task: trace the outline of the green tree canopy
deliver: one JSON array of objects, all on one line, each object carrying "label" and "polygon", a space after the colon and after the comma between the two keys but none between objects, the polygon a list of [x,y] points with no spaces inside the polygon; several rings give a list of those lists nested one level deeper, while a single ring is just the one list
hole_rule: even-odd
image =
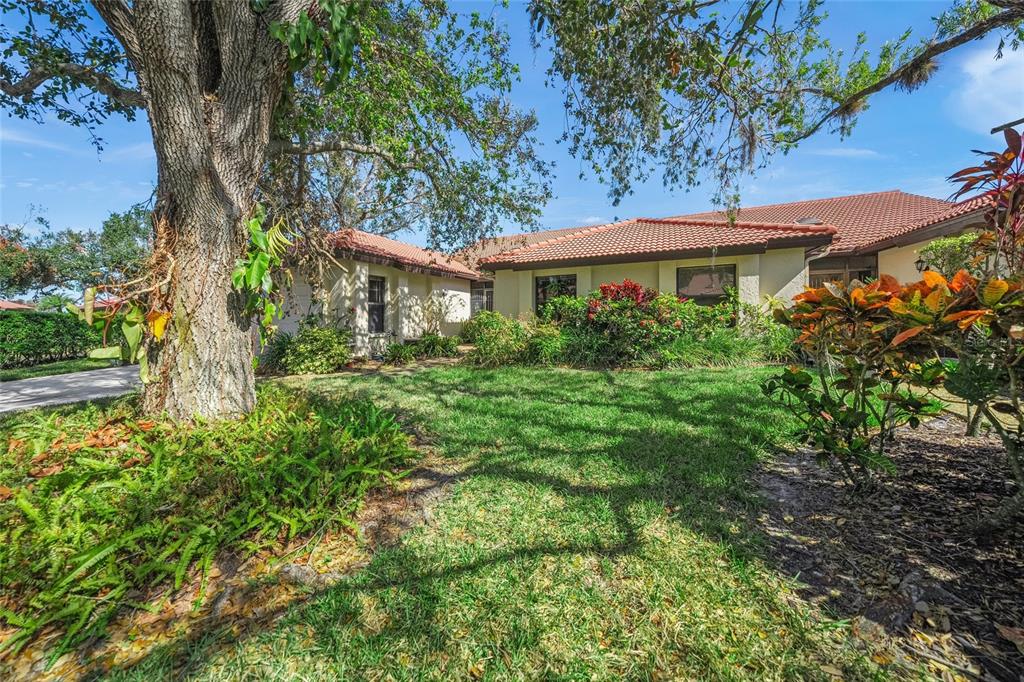
[{"label": "green tree canopy", "polygon": [[21,295],[33,292],[45,295],[60,290],[81,291],[88,287],[106,283],[116,283],[141,275],[150,252],[152,235],[149,212],[143,205],[137,205],[122,213],[112,213],[98,231],[66,229],[54,232],[46,220],[35,220],[37,233],[32,236],[26,226],[0,225],[0,295]]},{"label": "green tree canopy", "polygon": [[735,177],[822,130],[848,135],[873,94],[892,87],[910,91],[924,84],[936,68],[936,57],[968,42],[992,34],[999,35],[998,57],[1006,46],[1017,50],[1023,37],[1024,0],[953,0],[929,25],[909,27],[882,43],[874,53],[867,49],[868,37],[861,32],[851,50],[837,47],[820,32],[827,15],[822,0],[787,5],[780,0],[706,0],[623,2],[616,0],[533,0],[530,7],[537,45],[553,45],[552,76],[564,80],[565,108],[573,123],[564,135],[573,153],[587,162],[597,177],[608,183],[611,197],[616,201],[629,192],[632,184],[661,168],[666,187],[693,186],[710,176],[721,199],[731,200]]}]

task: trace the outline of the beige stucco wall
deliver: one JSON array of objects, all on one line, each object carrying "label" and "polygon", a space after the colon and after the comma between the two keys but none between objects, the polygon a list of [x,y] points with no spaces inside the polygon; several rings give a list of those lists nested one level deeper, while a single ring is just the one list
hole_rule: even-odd
[{"label": "beige stucco wall", "polygon": [[621,282],[625,277],[661,291],[672,292],[676,291],[676,268],[681,267],[715,264],[735,264],[737,268],[737,286],[741,301],[756,304],[763,303],[766,296],[788,299],[802,290],[807,278],[803,248],[771,250],[764,254],[624,263],[619,264],[552,268],[532,270],[499,270],[495,273],[494,296],[495,310],[511,317],[528,316],[534,312],[534,277],[561,274],[575,274],[577,278],[577,292],[583,296],[605,282]]},{"label": "beige stucco wall", "polygon": [[920,279],[920,275],[916,269],[915,262],[920,256],[920,249],[932,241],[927,240],[910,245],[892,248],[878,252],[878,274],[887,274],[893,276],[899,281],[905,283],[913,282]]},{"label": "beige stucco wall", "polygon": [[[357,356],[380,352],[392,341],[419,338],[428,324],[435,320],[444,335],[456,334],[470,314],[470,282],[466,280],[411,273],[391,267],[348,260],[343,260],[338,267],[332,267],[325,279],[328,292],[327,315],[352,330],[354,350]],[[281,330],[294,333],[302,319],[314,310],[311,288],[307,277],[296,271],[293,284],[286,298],[284,317],[278,324]],[[385,277],[388,294],[385,317],[385,334],[368,334],[368,279],[371,275]]]}]

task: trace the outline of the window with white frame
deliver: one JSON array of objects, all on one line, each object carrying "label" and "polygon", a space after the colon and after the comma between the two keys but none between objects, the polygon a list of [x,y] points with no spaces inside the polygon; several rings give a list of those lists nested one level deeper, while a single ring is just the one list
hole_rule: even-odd
[{"label": "window with white frame", "polygon": [[368,283],[368,329],[369,333],[384,333],[385,331],[387,288],[386,278],[379,276],[370,276]]}]

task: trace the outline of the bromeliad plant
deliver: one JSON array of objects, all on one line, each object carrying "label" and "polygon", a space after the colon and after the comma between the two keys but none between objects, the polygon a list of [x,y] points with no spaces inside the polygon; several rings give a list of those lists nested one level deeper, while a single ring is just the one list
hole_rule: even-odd
[{"label": "bromeliad plant", "polygon": [[894,279],[885,275],[869,285],[850,288],[832,284],[807,290],[796,297],[794,307],[776,310],[776,320],[798,331],[797,344],[815,361],[812,368],[792,366],[763,384],[764,392],[792,410],[802,424],[799,434],[801,441],[816,447],[820,461],[834,460],[854,486],[870,485],[874,470],[894,468],[885,450],[893,430],[904,423],[916,428],[922,415],[935,409],[931,401],[916,396],[909,390],[910,384],[936,382],[941,374],[941,365],[920,362],[929,355],[927,347],[909,348],[906,342],[915,335],[903,333],[890,315],[888,303],[901,288]]}]

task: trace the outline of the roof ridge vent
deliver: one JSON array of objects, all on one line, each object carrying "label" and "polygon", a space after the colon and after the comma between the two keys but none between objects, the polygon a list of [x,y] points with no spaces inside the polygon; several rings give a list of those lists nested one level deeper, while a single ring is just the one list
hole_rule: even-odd
[{"label": "roof ridge vent", "polygon": [[796,220],[794,224],[805,225],[823,225],[824,221],[818,217],[810,216],[806,216],[808,217],[803,217]]}]

